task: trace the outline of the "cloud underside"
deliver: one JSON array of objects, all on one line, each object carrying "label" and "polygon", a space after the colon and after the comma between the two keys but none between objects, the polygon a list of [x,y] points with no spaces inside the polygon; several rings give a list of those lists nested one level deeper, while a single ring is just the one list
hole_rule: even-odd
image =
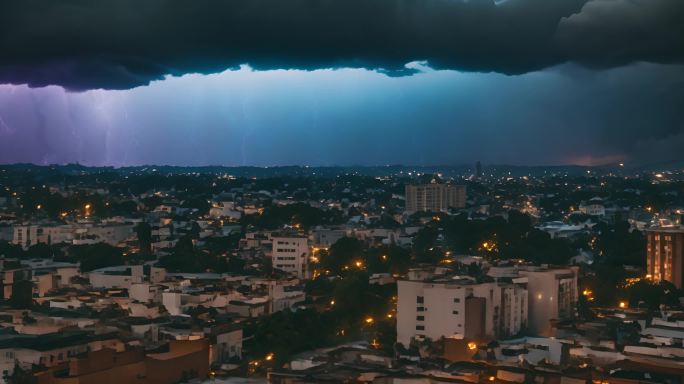
[{"label": "cloud underside", "polygon": [[148,0],[5,0],[0,3],[0,83],[27,84],[33,87],[59,85],[72,90],[133,88],[170,75],[193,73],[213,73],[247,64],[256,69],[313,69],[350,67],[374,69],[397,75],[409,73],[404,66],[411,61],[425,61],[435,69],[521,74],[572,61],[588,67],[609,68],[639,61],[662,63],[682,63],[684,56],[684,0],[509,0],[502,2],[487,0]]}]

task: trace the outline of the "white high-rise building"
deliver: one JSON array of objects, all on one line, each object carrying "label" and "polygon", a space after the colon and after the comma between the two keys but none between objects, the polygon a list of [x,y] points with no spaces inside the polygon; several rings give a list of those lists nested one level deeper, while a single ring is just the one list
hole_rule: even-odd
[{"label": "white high-rise building", "polygon": [[397,325],[397,341],[405,346],[409,345],[412,339],[428,339],[436,340],[442,337],[452,337],[469,339],[488,338],[502,338],[514,335],[526,327],[528,306],[527,301],[528,294],[524,284],[491,282],[479,283],[470,278],[456,277],[445,275],[426,275],[422,271],[409,274],[408,280],[398,280]]},{"label": "white high-rise building", "polygon": [[575,315],[578,298],[577,278],[579,268],[574,266],[563,268],[536,268],[522,269],[518,272],[521,278],[526,278],[529,295],[529,331],[533,334],[541,336],[553,336],[551,320],[563,320],[572,319]]},{"label": "white high-rise building", "polygon": [[274,235],[271,237],[272,241],[272,260],[273,268],[281,270],[296,276],[302,279],[307,279],[309,275],[308,265],[309,261],[309,247],[307,237],[295,235]]}]

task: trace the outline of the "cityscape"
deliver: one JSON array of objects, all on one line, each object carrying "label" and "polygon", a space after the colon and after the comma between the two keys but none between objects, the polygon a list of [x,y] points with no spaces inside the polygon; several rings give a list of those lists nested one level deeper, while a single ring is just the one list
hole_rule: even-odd
[{"label": "cityscape", "polygon": [[68,383],[112,382],[169,383],[195,381],[298,383],[321,382],[415,383],[486,382],[510,383],[680,382],[684,333],[684,227],[680,226],[684,210],[684,171],[633,169],[620,165],[600,167],[495,167],[477,163],[472,166],[436,168],[390,167],[161,168],[8,165],[0,167],[0,254],[3,289],[0,348],[5,382]]},{"label": "cityscape", "polygon": [[684,384],[684,0],[0,0],[0,384]]}]

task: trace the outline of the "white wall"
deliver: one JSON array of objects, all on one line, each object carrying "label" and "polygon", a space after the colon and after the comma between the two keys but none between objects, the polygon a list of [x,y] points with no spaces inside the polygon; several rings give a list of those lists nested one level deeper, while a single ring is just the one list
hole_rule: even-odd
[{"label": "white wall", "polygon": [[308,278],[308,266],[309,252],[308,239],[304,237],[272,237],[273,248],[272,253],[273,267],[295,275],[300,278]]}]

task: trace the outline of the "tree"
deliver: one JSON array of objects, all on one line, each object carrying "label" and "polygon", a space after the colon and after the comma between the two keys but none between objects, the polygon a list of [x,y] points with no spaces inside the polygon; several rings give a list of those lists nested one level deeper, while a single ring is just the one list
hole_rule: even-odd
[{"label": "tree", "polygon": [[439,234],[439,230],[437,226],[433,225],[428,225],[417,232],[413,241],[413,248],[416,255],[416,260],[419,262],[434,263],[442,259],[441,252],[437,251],[434,247]]},{"label": "tree", "polygon": [[205,246],[207,250],[214,254],[223,254],[227,252],[238,248],[239,242],[242,236],[240,232],[236,232],[228,235],[229,236],[215,237],[210,237],[205,240]]},{"label": "tree", "polygon": [[386,246],[368,249],[363,255],[365,265],[370,273],[395,273],[402,274],[407,271],[411,261],[411,255],[408,249],[402,248],[394,245],[392,246]]},{"label": "tree", "polygon": [[354,237],[343,237],[333,244],[330,248],[328,253],[321,253],[321,265],[324,269],[329,270],[334,274],[338,274],[342,271],[344,267],[352,265],[355,260],[362,260],[363,245],[359,240]]},{"label": "tree", "polygon": [[53,246],[43,243],[38,243],[33,245],[27,249],[23,256],[25,259],[48,258],[54,259],[55,258],[59,258],[62,254],[61,250],[57,246]]},{"label": "tree", "polygon": [[646,241],[642,233],[636,230],[630,230],[630,224],[625,221],[615,223],[613,226],[603,223],[598,223],[593,229],[598,232],[595,249],[600,258],[599,261],[611,265],[632,265],[645,267],[646,255]]},{"label": "tree", "polygon": [[121,249],[104,243],[98,243],[90,245],[76,245],[70,246],[67,250],[67,255],[60,257],[60,261],[80,263],[80,268],[82,272],[88,272],[96,269],[121,265],[125,263]]},{"label": "tree", "polygon": [[338,224],[343,222],[342,212],[336,209],[324,210],[312,207],[308,204],[299,203],[282,206],[267,206],[261,214],[249,215],[244,216],[241,220],[243,225],[251,225],[259,229],[277,229],[287,225],[294,225],[306,230],[317,225],[332,224]]},{"label": "tree", "polygon": [[139,244],[140,252],[142,254],[145,256],[152,255],[151,243],[152,245],[151,226],[146,222],[140,222],[136,227],[136,231]]},{"label": "tree", "polygon": [[202,268],[199,262],[199,253],[194,248],[192,240],[189,236],[183,236],[176,244],[171,254],[165,256],[160,259],[160,265],[171,272],[203,272]]},{"label": "tree", "polygon": [[658,309],[660,305],[673,306],[679,306],[679,297],[681,297],[683,292],[675,287],[672,283],[666,281],[654,282],[647,280],[640,280],[634,283],[623,284],[618,290],[618,300],[624,300],[628,301],[630,306],[634,307],[643,306],[653,310]]},{"label": "tree", "polygon": [[33,283],[28,280],[18,280],[13,283],[12,288],[12,294],[9,300],[9,304],[12,308],[19,309],[30,309],[33,304]]},{"label": "tree", "polygon": [[397,339],[396,324],[393,317],[391,321],[383,317],[382,321],[378,321],[373,334],[372,338],[379,343],[379,348],[387,353],[387,354],[392,355],[394,351],[394,345]]},{"label": "tree", "polygon": [[29,371],[24,369],[16,363],[15,365],[12,374],[5,373],[3,377],[7,384],[32,384],[37,383],[36,377]]},{"label": "tree", "polygon": [[279,365],[290,360],[293,355],[300,352],[330,345],[335,342],[335,321],[330,313],[320,313],[313,309],[306,309],[293,312],[288,309],[283,311],[279,311],[271,315],[260,317],[248,332],[253,334],[253,338],[249,341],[246,349],[252,359],[262,359],[268,354],[273,354],[274,364]]},{"label": "tree", "polygon": [[161,258],[159,264],[163,267],[172,272],[205,272],[209,271],[219,273],[231,272],[234,273],[243,273],[245,264],[244,260],[234,256],[227,257],[213,253],[206,249],[202,250],[196,249],[190,236],[185,236],[178,241],[171,254]]},{"label": "tree", "polygon": [[201,231],[201,227],[199,225],[196,221],[192,221],[191,224],[191,228],[188,233],[189,236],[193,239],[199,239],[199,236]]},{"label": "tree", "polygon": [[0,257],[11,258],[22,258],[23,254],[23,250],[22,250],[21,246],[12,244],[8,242],[3,240],[4,241],[0,241]]}]

